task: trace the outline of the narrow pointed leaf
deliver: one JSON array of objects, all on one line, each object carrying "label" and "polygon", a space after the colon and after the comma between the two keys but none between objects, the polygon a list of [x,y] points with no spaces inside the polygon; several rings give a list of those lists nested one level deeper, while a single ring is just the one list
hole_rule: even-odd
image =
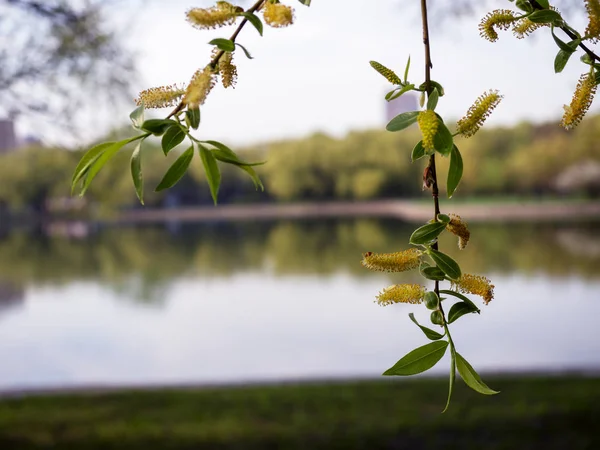
[{"label": "narrow pointed leaf", "polygon": [[451,399],[455,382],[456,370],[456,359],[455,352],[453,348],[451,348],[451,360],[449,380],[449,386],[448,397],[446,405],[442,413],[446,412],[450,404]]},{"label": "narrow pointed leaf", "polygon": [[168,170],[155,190],[157,192],[167,189],[175,185],[184,175],[189,167],[194,155],[194,147],[190,146],[186,151],[181,154]]},{"label": "narrow pointed leaf", "polygon": [[205,147],[199,144],[199,150],[200,154],[204,167],[212,197],[215,205],[217,204],[217,198],[221,180],[221,176],[220,171],[218,167],[216,159],[212,152]]},{"label": "narrow pointed leaf", "polygon": [[412,152],[411,157],[412,162],[413,162],[425,156],[425,150],[423,146],[423,142],[422,140],[417,143]]},{"label": "narrow pointed leaf", "polygon": [[142,104],[134,110],[130,115],[130,118],[132,122],[134,128],[139,129],[141,129],[142,126],[144,121],[144,105]]},{"label": "narrow pointed leaf", "polygon": [[455,280],[461,277],[461,270],[458,264],[449,256],[443,253],[433,249],[430,250],[429,255],[440,269],[451,279]]},{"label": "narrow pointed leaf", "polygon": [[434,144],[435,150],[444,156],[448,156],[451,152],[453,148],[454,144],[452,135],[446,126],[439,117],[438,125],[438,129],[434,137]]},{"label": "narrow pointed leaf", "polygon": [[383,375],[393,375],[404,376],[413,375],[424,372],[432,368],[444,355],[448,346],[448,341],[436,341],[420,347],[410,352],[402,358],[392,367],[386,371]]},{"label": "narrow pointed leaf", "polygon": [[[405,69],[404,74],[404,82],[407,83],[408,76],[410,68],[411,63],[411,59],[410,55],[409,55]],[[413,86],[414,88],[414,85]]]},{"label": "narrow pointed leaf", "polygon": [[248,50],[242,45],[236,42],[235,45],[239,46],[243,51],[245,55],[248,59],[253,59],[253,58]]},{"label": "narrow pointed leaf", "polygon": [[495,391],[489,388],[482,380],[478,374],[475,370],[460,354],[456,353],[456,362],[458,371],[461,377],[469,387],[478,392],[485,395],[493,395],[499,393],[499,391]]},{"label": "narrow pointed leaf", "polygon": [[188,109],[186,112],[186,118],[190,127],[195,130],[198,129],[199,125],[200,125],[201,117],[200,109],[201,108],[197,107],[192,109]]},{"label": "narrow pointed leaf", "polygon": [[471,305],[471,307],[475,309],[478,314],[480,311],[479,309],[470,299],[463,295],[457,292],[449,290],[439,290],[440,294],[444,294],[453,296],[460,299],[465,302]]},{"label": "narrow pointed leaf", "polygon": [[412,244],[421,245],[428,244],[438,238],[438,237],[444,230],[447,224],[440,222],[434,222],[423,226],[414,231],[411,236],[409,242]]},{"label": "narrow pointed leaf", "polygon": [[435,331],[423,326],[419,324],[415,318],[413,313],[409,313],[409,317],[423,332],[426,336],[428,338],[433,341],[438,340],[444,337],[445,336]]},{"label": "narrow pointed leaf", "polygon": [[471,303],[463,302],[459,302],[452,305],[448,314],[448,323],[452,323],[464,315],[472,313],[479,312],[479,310],[476,306]]},{"label": "narrow pointed leaf", "polygon": [[439,93],[437,89],[438,88],[434,88],[430,95],[428,96],[427,107],[428,110],[434,110],[437,106],[439,98]]},{"label": "narrow pointed leaf", "polygon": [[137,145],[132,154],[130,162],[132,178],[136,193],[139,200],[142,205],[144,204],[143,197],[143,178],[141,164],[141,147],[143,140],[141,140]]},{"label": "narrow pointed leaf", "polygon": [[215,157],[219,160],[223,162],[240,166],[256,166],[265,164],[265,162],[249,163],[244,161],[240,159],[235,152],[225,145],[220,142],[212,140],[201,141],[210,145],[217,149],[212,151]]},{"label": "narrow pointed leaf", "polygon": [[251,13],[244,12],[239,14],[239,15],[244,17],[254,26],[261,36],[263,35],[263,24],[261,19],[256,15],[252,13]]},{"label": "narrow pointed leaf", "polygon": [[158,136],[164,134],[167,129],[171,126],[177,124],[177,122],[171,119],[149,119],[144,121],[142,125],[142,129],[151,133]]},{"label": "narrow pointed leaf", "polygon": [[557,54],[554,61],[554,67],[555,73],[560,73],[563,71],[574,52],[572,51],[566,51],[561,49]]},{"label": "narrow pointed leaf", "polygon": [[413,111],[411,112],[406,112],[398,115],[391,120],[386,127],[387,130],[393,132],[402,130],[410,126],[416,122],[420,111]]},{"label": "narrow pointed leaf", "polygon": [[208,43],[211,45],[214,45],[221,50],[225,51],[232,52],[235,50],[235,43],[232,41],[228,39],[222,38],[217,38],[212,40]]},{"label": "narrow pointed leaf", "polygon": [[166,155],[175,147],[181,143],[182,143],[185,138],[185,132],[179,124],[175,124],[166,130],[162,138],[161,142],[161,146],[164,153]]},{"label": "narrow pointed leaf", "polygon": [[102,153],[112,146],[118,142],[106,142],[100,144],[93,147],[85,153],[79,162],[73,174],[71,185],[72,194],[76,185],[82,178],[87,172],[90,166],[99,158]]},{"label": "narrow pointed leaf", "polygon": [[454,144],[450,156],[450,161],[448,174],[447,181],[447,192],[448,198],[451,198],[459,184],[461,180],[463,173],[463,162],[461,154],[458,148]]},{"label": "narrow pointed leaf", "polygon": [[112,145],[108,147],[94,160],[85,173],[85,177],[80,194],[82,197],[89,187],[92,181],[98,173],[113,156],[127,144],[144,136],[139,136],[133,138],[127,139],[113,143]]},{"label": "narrow pointed leaf", "polygon": [[444,272],[440,269],[439,268],[434,266],[435,267],[426,267],[422,269],[421,270],[421,274],[426,278],[430,280],[438,281],[442,281],[446,279],[446,276]]}]

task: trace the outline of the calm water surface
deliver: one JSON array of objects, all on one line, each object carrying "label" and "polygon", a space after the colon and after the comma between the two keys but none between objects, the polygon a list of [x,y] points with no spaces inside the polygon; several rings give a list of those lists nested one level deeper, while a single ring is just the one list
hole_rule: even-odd
[{"label": "calm water surface", "polygon": [[[404,249],[412,227],[392,221],[358,220],[342,221],[218,224],[171,227],[107,228],[80,238],[13,232],[0,240],[0,389],[122,384],[215,383],[332,377],[377,376],[413,347],[426,343],[425,337],[406,317],[412,311],[425,324],[429,315],[423,306],[398,305],[382,308],[372,302],[377,292],[389,284],[419,281],[415,274],[388,275],[368,272],[359,265],[361,252]],[[572,225],[533,224],[472,226],[473,241],[460,255],[451,236],[441,242],[442,248],[461,260],[464,272],[486,274],[496,284],[496,298],[477,316],[465,316],[453,327],[458,350],[481,371],[527,371],[598,370],[600,366],[600,341],[594,338],[600,315],[600,238],[597,223]],[[435,371],[446,373],[448,364],[441,362]]]}]

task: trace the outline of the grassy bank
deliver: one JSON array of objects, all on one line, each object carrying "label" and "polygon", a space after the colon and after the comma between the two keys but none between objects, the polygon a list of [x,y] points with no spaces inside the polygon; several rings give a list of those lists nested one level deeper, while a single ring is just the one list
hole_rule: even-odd
[{"label": "grassy bank", "polygon": [[370,381],[338,383],[175,390],[124,391],[115,393],[50,395],[0,401],[0,449],[34,449],[57,448],[80,449],[199,449],[410,449],[449,448],[472,449],[600,449],[600,378],[554,377],[489,378],[490,385],[502,391],[500,395],[489,397],[481,396],[458,384],[453,406],[447,414],[441,415],[447,381],[435,379]]}]

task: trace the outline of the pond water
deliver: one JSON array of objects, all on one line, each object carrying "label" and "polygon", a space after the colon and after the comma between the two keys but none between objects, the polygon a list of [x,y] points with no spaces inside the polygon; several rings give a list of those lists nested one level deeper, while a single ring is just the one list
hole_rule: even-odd
[{"label": "pond water", "polygon": [[[221,383],[316,378],[376,377],[411,349],[428,341],[406,316],[412,311],[426,325],[429,312],[421,305],[378,306],[372,301],[379,290],[393,283],[419,281],[417,273],[397,274],[371,273],[358,264],[364,251],[393,251],[405,248],[412,226],[394,221],[348,220],[328,221],[253,223],[220,223],[162,227],[106,228],[79,238],[14,231],[0,240],[0,390],[126,384]],[[600,369],[600,341],[596,338],[600,313],[600,239],[597,223],[576,224],[480,224],[471,227],[473,236],[468,248],[460,253],[452,236],[442,238],[441,248],[460,260],[464,272],[484,274],[495,283],[495,299],[477,315],[465,316],[453,325],[453,336],[459,351],[481,372],[596,370]],[[448,362],[444,359],[433,372],[446,373]]]}]

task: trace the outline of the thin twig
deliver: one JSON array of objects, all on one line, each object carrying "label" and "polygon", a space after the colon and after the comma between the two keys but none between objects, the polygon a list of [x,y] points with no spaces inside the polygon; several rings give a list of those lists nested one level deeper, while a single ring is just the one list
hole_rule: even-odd
[{"label": "thin twig", "polygon": [[[248,21],[248,19],[244,17],[232,35],[229,40],[235,43],[236,39]],[[221,49],[213,58],[208,65],[214,70],[217,66],[221,57],[226,53]],[[258,10],[262,7],[266,0],[259,0],[251,7],[244,12],[252,14]],[[185,108],[185,105],[182,100],[177,106],[166,118],[169,119],[177,114]]]}]

